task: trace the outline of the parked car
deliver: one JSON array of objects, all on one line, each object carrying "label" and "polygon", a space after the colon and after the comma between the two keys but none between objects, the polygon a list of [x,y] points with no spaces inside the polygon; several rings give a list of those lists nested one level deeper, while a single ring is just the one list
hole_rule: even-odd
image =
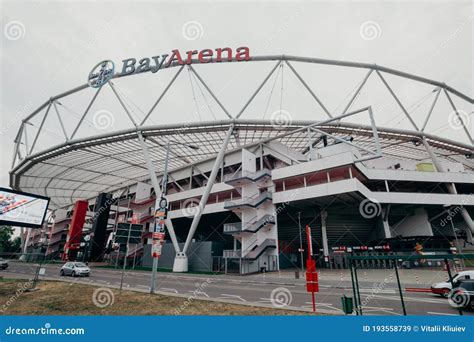
[{"label": "parked car", "polygon": [[449,299],[452,305],[462,309],[474,309],[474,282],[473,278],[468,280],[460,280],[454,283],[454,287],[452,291],[450,291],[449,295]]},{"label": "parked car", "polygon": [[[448,295],[452,288],[451,283],[448,278],[448,281],[432,284],[431,289],[432,293],[440,295],[444,297],[448,297]],[[474,279],[474,270],[470,270],[466,271],[463,271],[458,273],[453,276],[453,283],[454,283],[460,280],[465,280]]]},{"label": "parked car", "polygon": [[60,275],[63,276],[69,275],[74,277],[79,276],[84,276],[88,277],[90,274],[90,269],[85,263],[81,262],[68,262],[64,265],[63,265],[60,271]]},{"label": "parked car", "polygon": [[2,258],[0,258],[0,268],[1,270],[5,270],[9,266],[8,261]]}]

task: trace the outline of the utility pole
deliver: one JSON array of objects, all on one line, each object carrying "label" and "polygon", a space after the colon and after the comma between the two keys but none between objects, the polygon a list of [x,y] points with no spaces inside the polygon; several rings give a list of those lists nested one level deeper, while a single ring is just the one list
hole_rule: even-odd
[{"label": "utility pole", "polygon": [[304,261],[302,240],[301,223],[301,212],[302,211],[298,212],[298,220],[299,230],[300,250],[300,254],[301,268],[304,275]]},{"label": "utility pole", "polygon": [[121,293],[123,285],[123,282],[124,276],[127,260],[127,258],[129,250],[129,245],[131,230],[132,225],[130,222],[129,226],[127,239],[125,255],[123,265],[121,277],[120,289],[120,293]]},{"label": "utility pole", "polygon": [[[451,225],[455,239],[456,249],[457,247],[457,253],[462,254],[462,250],[457,235],[453,222],[453,217],[451,217],[451,221],[450,219]],[[465,267],[464,259],[460,259],[461,266],[464,271]],[[452,212],[450,211],[452,210],[448,209],[448,213]],[[453,265],[455,265],[454,260],[453,258]]]},{"label": "utility pole", "polygon": [[[158,208],[158,207],[160,200],[166,196],[167,190],[167,181],[168,175],[167,173],[169,156],[170,152],[170,143],[168,140],[166,147],[166,153],[165,162],[162,181],[162,193],[160,198],[158,198],[158,194],[156,194],[155,208],[155,212]],[[155,289],[156,281],[156,276],[158,264],[158,258],[153,256],[152,273],[150,291],[150,293],[154,293]],[[155,233],[155,226],[153,230]]]},{"label": "utility pole", "polygon": [[[171,143],[178,144],[194,150],[199,150],[199,146],[190,145],[177,141],[172,141],[168,140],[166,147],[166,155],[161,189],[157,179],[152,160],[151,159],[142,133],[139,130],[138,137],[150,177],[151,182],[155,191],[156,200],[155,201],[155,215],[158,208],[160,208],[160,202],[165,199],[167,191],[168,166]],[[153,260],[152,267],[152,275],[151,280],[150,293],[154,293],[155,287],[155,281],[158,264],[158,261],[157,257],[153,257],[153,244],[152,247],[152,256]],[[171,224],[167,228],[176,251],[179,252],[179,247],[173,227]],[[156,216],[153,230],[153,234],[158,233],[164,234],[164,232],[156,232],[157,227],[156,222]],[[160,190],[162,195],[158,197]]]}]

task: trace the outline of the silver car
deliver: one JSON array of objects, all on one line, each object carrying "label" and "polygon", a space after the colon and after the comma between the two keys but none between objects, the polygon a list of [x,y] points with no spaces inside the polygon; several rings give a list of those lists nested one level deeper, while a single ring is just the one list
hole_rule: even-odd
[{"label": "silver car", "polygon": [[74,277],[79,276],[84,276],[88,277],[90,274],[90,269],[85,263],[79,262],[68,262],[64,265],[63,265],[60,271],[60,275],[62,276],[69,275]]}]

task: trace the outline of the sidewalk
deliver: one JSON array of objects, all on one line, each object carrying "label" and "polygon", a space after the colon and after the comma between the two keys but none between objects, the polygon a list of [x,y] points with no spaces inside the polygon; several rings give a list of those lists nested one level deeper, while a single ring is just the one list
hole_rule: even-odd
[{"label": "sidewalk", "polygon": [[[242,276],[237,274],[233,275],[225,275],[221,274],[211,275],[184,274],[174,273],[170,273],[169,276],[184,277],[207,278],[225,280],[230,280],[238,282],[253,282],[273,284],[302,285],[306,283],[305,276],[300,270],[299,275],[299,279],[295,279],[295,269],[291,270],[284,270],[279,272],[261,273]],[[413,287],[426,288],[437,282],[445,281],[449,278],[447,271],[440,268],[434,268],[430,269],[399,269],[399,275],[402,286],[407,287]],[[357,271],[358,280],[361,285],[369,286],[375,283],[391,283],[396,284],[396,275],[394,269],[386,269],[368,270],[362,269]],[[342,287],[351,287],[351,278],[350,271],[346,269],[335,270],[318,269],[320,285],[330,284],[336,288],[339,284]],[[451,271],[454,277],[455,272]]]},{"label": "sidewalk", "polygon": [[[261,273],[242,276],[237,274],[227,275],[222,274],[206,275],[183,273],[160,273],[169,277],[178,277],[201,279],[213,279],[238,283],[254,283],[299,286],[303,286],[306,284],[305,275],[300,271],[300,279],[295,279],[295,270],[284,270],[279,272]],[[441,269],[399,269],[399,276],[402,287],[428,288],[434,283],[448,280],[448,275],[446,271]],[[397,287],[395,270],[386,269],[384,270],[358,270],[357,274],[360,286],[366,288],[371,288],[377,284],[384,283],[389,287]],[[352,284],[349,270],[324,270],[318,270],[320,286],[328,286],[336,288],[351,288]]]},{"label": "sidewalk", "polygon": [[[251,282],[265,284],[293,285],[302,286],[306,285],[305,275],[299,270],[299,279],[296,279],[295,274],[296,269],[286,269],[278,272],[261,273],[248,275],[228,274],[203,274],[183,273],[159,272],[160,275],[168,278],[176,278],[211,279],[241,283]],[[436,282],[446,281],[448,278],[448,272],[442,268],[420,268],[418,269],[399,269],[399,273],[400,281],[403,287],[410,287],[425,288],[429,287]],[[359,269],[357,272],[358,279],[360,286],[369,287],[379,283],[396,284],[396,277],[394,269]],[[350,271],[347,269],[334,270],[322,269],[318,269],[319,277],[319,282],[321,286],[327,285],[335,287],[341,287],[345,288],[352,287]],[[97,272],[115,272],[120,270],[103,268],[97,268],[91,267]],[[137,271],[127,270],[126,273],[130,275],[133,274],[142,275],[148,271]],[[452,269],[452,275],[454,276],[456,272]],[[58,267],[58,265],[50,265],[48,266]]]}]

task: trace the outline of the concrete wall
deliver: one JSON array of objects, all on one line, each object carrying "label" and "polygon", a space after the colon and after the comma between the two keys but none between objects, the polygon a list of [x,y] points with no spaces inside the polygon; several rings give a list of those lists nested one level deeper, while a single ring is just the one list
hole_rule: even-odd
[{"label": "concrete wall", "polygon": [[431,225],[428,219],[428,214],[424,208],[417,208],[413,215],[409,216],[391,227],[393,236],[401,236],[405,237],[412,236],[433,236],[433,233]]},{"label": "concrete wall", "polygon": [[[205,241],[203,242],[195,242],[191,243],[188,252],[189,271],[212,272],[212,256],[222,256],[223,244],[210,241]],[[158,268],[172,269],[173,267],[174,259],[176,254],[173,246],[171,242],[168,242],[163,245],[162,254],[159,259],[158,264]],[[142,261],[142,266],[147,267],[152,267],[151,249],[151,245],[144,245],[144,255]],[[179,243],[180,249],[184,248],[184,243]]]}]

